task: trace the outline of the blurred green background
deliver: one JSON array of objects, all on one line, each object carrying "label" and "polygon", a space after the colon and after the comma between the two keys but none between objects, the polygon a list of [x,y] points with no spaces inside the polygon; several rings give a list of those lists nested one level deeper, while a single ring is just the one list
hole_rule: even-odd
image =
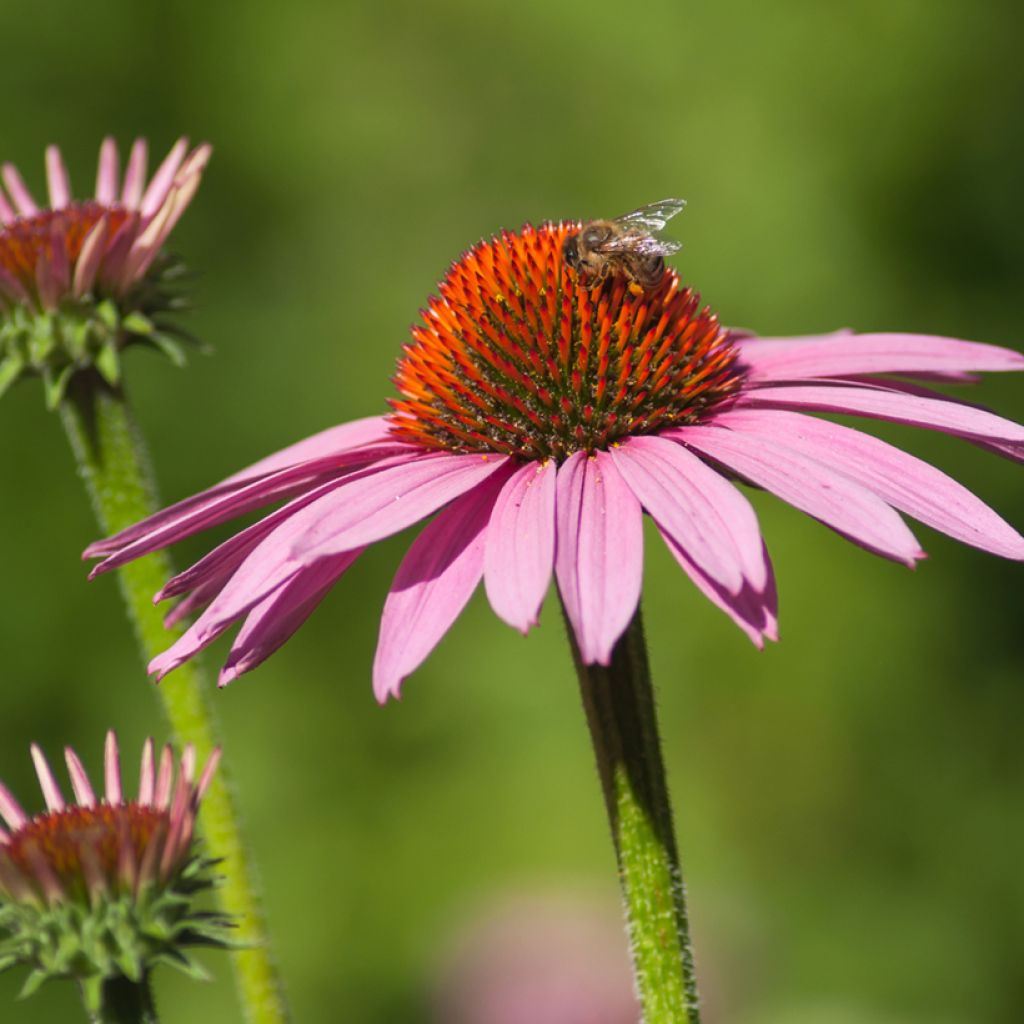
[{"label": "blurred green background", "polygon": [[[143,352],[128,358],[129,381],[168,501],[194,492],[278,447],[337,422],[382,411],[399,345],[447,263],[482,235],[527,221],[614,214],[671,194],[690,200],[674,229],[686,244],[675,263],[728,323],[775,335],[853,328],[916,330],[1021,347],[1024,256],[1024,70],[1020,5],[884,0],[845,5],[540,2],[162,4],[7,1],[0,12],[5,103],[1,152],[42,192],[44,145],[61,143],[79,196],[91,189],[100,137],[146,135],[161,154],[181,132],[215,143],[214,161],[173,245],[201,275],[191,327],[216,348],[181,372]],[[754,495],[779,575],[782,641],[761,654],[691,587],[653,535],[646,560],[645,607],[709,1024],[1010,1024],[1024,1016],[1024,814],[1022,569],[918,529],[931,558],[914,573],[871,557],[776,501]],[[397,704],[379,709],[368,684],[379,611],[408,535],[370,550],[297,637],[265,666],[216,697],[297,1021],[397,1024],[430,1020],[430,989],[460,926],[501,894],[543,886],[583,888],[614,908],[613,858],[560,618],[552,601],[527,641],[497,621],[479,594]],[[128,749],[164,729],[110,578],[88,585],[77,554],[96,532],[63,436],[33,381],[0,402],[0,533],[0,775],[32,808],[39,805],[26,747],[35,738],[55,757],[67,741],[98,771],[104,728],[115,725]],[[1021,469],[945,436],[877,428],[961,478],[1019,527],[1024,525]],[[165,1022],[237,1020],[226,958],[212,957],[213,986],[158,979]],[[0,977],[0,1020],[34,1022],[79,1020],[73,990],[54,987],[27,1003],[11,1003],[21,978]],[[1009,416],[1024,417],[1020,380],[991,378],[974,395]],[[181,565],[209,548],[202,537],[175,553]]]}]

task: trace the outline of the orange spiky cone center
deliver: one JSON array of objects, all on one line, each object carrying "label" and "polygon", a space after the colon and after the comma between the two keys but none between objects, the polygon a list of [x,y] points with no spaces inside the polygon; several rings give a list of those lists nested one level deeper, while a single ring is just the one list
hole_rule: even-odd
[{"label": "orange spiky cone center", "polygon": [[133,853],[133,861],[137,864],[156,835],[169,827],[168,811],[132,802],[114,805],[103,803],[92,806],[72,806],[38,815],[27,822],[12,836],[4,852],[27,877],[33,874],[35,864],[42,859],[65,889],[84,885],[86,877],[82,858],[89,856],[105,880],[116,883],[122,843],[126,841]]},{"label": "orange spiky cone center", "polygon": [[622,275],[611,275],[595,287],[585,287],[562,259],[563,242],[581,226],[567,222],[524,228],[478,244],[450,268],[404,349],[394,381],[401,397],[392,400],[391,429],[396,436],[428,448],[460,452],[496,452],[528,459],[565,458],[573,452],[606,448],[619,439],[697,421],[734,392],[740,380],[734,350],[717,318],[670,268],[652,290],[645,292]]},{"label": "orange spiky cone center", "polygon": [[70,203],[58,210],[47,209],[30,216],[20,217],[4,226],[0,233],[0,267],[18,280],[31,285],[34,281],[40,257],[52,258],[56,239],[62,239],[69,263],[74,264],[81,253],[83,245],[90,232],[105,215],[108,220],[108,237],[113,238],[131,214],[125,208],[107,206],[94,200]]}]

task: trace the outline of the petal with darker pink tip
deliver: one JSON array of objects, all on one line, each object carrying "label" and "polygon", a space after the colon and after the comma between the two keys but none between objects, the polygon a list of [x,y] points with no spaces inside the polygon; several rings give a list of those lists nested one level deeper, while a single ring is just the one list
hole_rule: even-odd
[{"label": "petal with darker pink tip", "polygon": [[423,455],[389,467],[387,471],[344,479],[340,487],[294,517],[302,523],[304,530],[293,551],[295,560],[307,563],[317,558],[367,545],[399,531],[421,520],[495,474],[507,475],[513,466],[507,457],[444,453]]},{"label": "petal with darker pink tip", "polygon": [[1003,347],[936,336],[889,333],[841,334],[825,337],[778,339],[744,339],[737,342],[740,364],[747,368],[747,382],[778,381],[794,381],[822,377],[837,377],[866,374],[942,374],[1024,370],[1024,355]]},{"label": "petal with darker pink tip", "polygon": [[361,549],[321,560],[306,569],[254,607],[249,613],[233,644],[225,665],[219,674],[218,685],[222,687],[255,668],[284,644],[309,617],[331,588],[361,554]]},{"label": "petal with darker pink tip", "polygon": [[402,681],[417,668],[436,646],[464,608],[483,574],[485,531],[501,481],[485,481],[450,505],[423,529],[401,563],[385,602],[373,670],[373,685],[376,698],[382,703],[392,696],[398,696]]},{"label": "petal with darker pink tip", "polygon": [[774,641],[778,640],[777,595],[774,574],[766,548],[762,547],[765,570],[765,583],[761,590],[756,589],[747,582],[738,594],[730,593],[702,572],[672,538],[659,528],[663,539],[680,566],[703,595],[727,615],[759,649],[763,649],[765,638]]},{"label": "petal with darker pink tip", "polygon": [[665,435],[681,441],[689,447],[773,494],[862,546],[878,554],[911,566],[924,555],[916,539],[896,512],[874,493],[814,459],[810,459],[770,438],[716,426],[686,426],[666,431]]},{"label": "petal with darker pink tip", "polygon": [[552,575],[555,541],[555,503],[557,468],[553,461],[539,463],[531,462],[520,468],[505,483],[495,502],[486,534],[484,558],[484,582],[489,601],[496,614],[507,623],[525,634],[535,624]]},{"label": "petal with darker pink tip", "polygon": [[778,410],[736,410],[721,415],[718,421],[733,430],[768,438],[828,466],[876,494],[887,503],[931,527],[968,544],[1004,557],[1019,560],[1024,559],[1024,538],[988,506],[963,486],[933,466],[879,439],[851,428],[798,413]]},{"label": "petal with darker pink tip", "polygon": [[556,500],[556,547],[555,570],[561,596],[583,662],[609,665],[613,647],[630,622],[639,602],[642,576],[643,547],[641,506],[606,451],[589,456],[577,451],[559,467]]},{"label": "petal with darker pink tip", "polygon": [[740,491],[699,458],[675,442],[654,436],[634,438],[611,450],[611,457],[630,489],[663,532],[672,537],[704,574],[731,593],[738,594],[747,582],[756,587],[764,586],[764,563],[760,530],[754,510]]}]

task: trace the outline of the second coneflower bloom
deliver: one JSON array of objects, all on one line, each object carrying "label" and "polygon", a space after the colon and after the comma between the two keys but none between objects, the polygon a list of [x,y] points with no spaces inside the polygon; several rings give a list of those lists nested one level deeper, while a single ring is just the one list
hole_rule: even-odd
[{"label": "second coneflower bloom", "polygon": [[68,803],[42,751],[33,744],[32,755],[47,810],[31,817],[8,790],[0,783],[0,898],[0,970],[21,965],[30,969],[22,994],[28,994],[49,978],[71,979],[79,983],[89,1014],[99,1013],[109,984],[145,985],[151,968],[165,962],[202,978],[204,971],[187,952],[191,945],[228,945],[228,920],[196,905],[196,898],[216,884],[208,863],[195,852],[194,830],[199,804],[219,761],[219,750],[212,755],[197,780],[194,751],[186,747],[176,771],[170,748],[165,747],[157,763],[151,739],[143,745],[138,796],[133,800],[123,792],[118,744],[113,732],[107,734],[104,764],[104,793],[96,792],[77,754],[67,747],[65,758],[75,800]]},{"label": "second coneflower bloom", "polygon": [[405,556],[384,605],[373,679],[378,700],[393,695],[444,635],[482,579],[495,614],[523,633],[536,623],[553,574],[583,662],[605,664],[638,607],[642,574],[642,516],[648,513],[685,574],[757,644],[776,636],[776,595],[771,564],[743,483],[763,488],[875,554],[912,566],[924,553],[900,512],[973,546],[1007,558],[1024,559],[1024,538],[978,498],[941,471],[882,440],[807,413],[838,413],[901,422],[952,434],[1014,459],[1024,455],[1024,426],[930,390],[924,383],[965,381],[978,371],[1023,370],[1024,355],[995,346],[930,336],[841,332],[823,336],[767,340],[728,331],[671,269],[647,293],[614,274],[590,288],[563,259],[563,244],[580,225],[565,223],[523,228],[480,243],[451,267],[401,354],[391,414],[337,426],[277,453],[219,484],[87,549],[102,573],[205,528],[276,501],[284,504],[169,581],[157,597],[180,599],[169,620],[201,612],[181,638],[151,663],[150,672],[163,677],[239,620],[243,622],[220,677],[222,685],[256,666],[290,637],[367,546],[432,516]]},{"label": "second coneflower bloom", "polygon": [[178,340],[187,337],[167,318],[182,301],[177,285],[183,267],[163,252],[164,244],[197,190],[212,149],[204,144],[190,151],[185,138],[178,141],[147,182],[148,144],[141,138],[134,143],[122,179],[117,146],[110,137],[101,146],[93,198],[73,199],[68,172],[58,148],[50,145],[45,153],[49,203],[38,203],[12,163],[0,166],[0,388],[0,394],[22,375],[41,375],[51,407],[60,402],[74,373],[94,367],[111,385],[120,380],[120,352],[130,344],[146,344],[161,350],[178,363],[183,357]]}]

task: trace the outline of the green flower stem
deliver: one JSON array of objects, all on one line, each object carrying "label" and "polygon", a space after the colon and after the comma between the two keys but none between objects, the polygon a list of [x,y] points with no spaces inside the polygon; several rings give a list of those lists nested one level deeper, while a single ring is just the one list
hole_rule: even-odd
[{"label": "green flower stem", "polygon": [[683,884],[657,727],[655,704],[639,607],[632,622],[615,646],[610,666],[583,665],[571,626],[568,630],[612,833],[628,925],[635,982],[640,998],[644,1024],[699,1024],[699,1006]]},{"label": "green flower stem", "polygon": [[145,975],[140,982],[133,982],[122,976],[107,980],[102,987],[100,1008],[98,1013],[91,1018],[91,1024],[160,1024],[153,1000],[149,977]]},{"label": "green flower stem", "polygon": [[[122,390],[109,387],[97,374],[78,374],[61,406],[62,419],[103,534],[113,534],[158,510],[154,480],[142,438]],[[281,1024],[289,1018],[280,979],[271,952],[253,866],[244,843],[230,778],[223,761],[203,800],[202,823],[212,857],[221,858],[224,882],[219,891],[222,909],[236,920],[238,941],[246,947],[233,953],[237,987],[246,1020],[253,1024]],[[201,765],[218,741],[218,730],[203,674],[192,659],[156,688],[178,743],[193,743]],[[180,632],[164,629],[162,613],[152,604],[152,597],[173,573],[166,553],[158,552],[119,569],[120,586],[146,662],[169,645]]]}]

